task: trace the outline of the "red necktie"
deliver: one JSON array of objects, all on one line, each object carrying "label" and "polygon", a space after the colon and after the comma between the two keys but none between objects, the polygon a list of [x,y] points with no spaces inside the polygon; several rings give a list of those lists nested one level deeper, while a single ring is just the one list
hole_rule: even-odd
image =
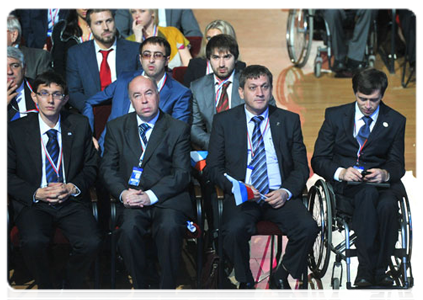
[{"label": "red necktie", "polygon": [[100,70],[100,74],[101,90],[104,90],[111,82],[111,71],[109,65],[107,61],[107,58],[110,52],[114,50],[112,49],[108,49],[110,50],[100,50],[101,54],[103,55],[103,59],[101,63]]},{"label": "red necktie", "polygon": [[217,113],[224,111],[229,109],[229,101],[227,91],[228,86],[232,82],[228,81],[227,82],[223,84],[221,93],[218,104],[216,109]]}]

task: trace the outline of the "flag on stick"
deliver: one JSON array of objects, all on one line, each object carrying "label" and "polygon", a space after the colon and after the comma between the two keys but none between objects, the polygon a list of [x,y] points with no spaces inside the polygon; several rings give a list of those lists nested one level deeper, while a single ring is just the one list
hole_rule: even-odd
[{"label": "flag on stick", "polygon": [[204,168],[206,165],[206,160],[208,153],[208,151],[191,151],[190,153],[191,161],[191,165],[197,170],[201,172]]},{"label": "flag on stick", "polygon": [[224,176],[231,182],[233,186],[232,191],[235,197],[236,206],[237,205],[239,205],[245,202],[254,198],[254,193],[252,189],[244,184],[244,183],[235,179],[229,175],[225,173]]}]

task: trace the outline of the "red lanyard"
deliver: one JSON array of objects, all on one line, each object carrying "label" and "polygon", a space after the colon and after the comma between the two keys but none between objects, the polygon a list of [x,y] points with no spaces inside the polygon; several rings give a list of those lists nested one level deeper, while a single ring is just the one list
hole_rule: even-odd
[{"label": "red lanyard", "polygon": [[251,154],[253,158],[254,156],[254,154],[260,144],[260,143],[263,138],[268,126],[269,122],[269,118],[267,118],[266,126],[265,127],[263,133],[262,133],[260,138],[259,139],[257,144],[256,149],[253,150],[252,145],[251,138],[250,140],[248,129],[247,130],[247,136],[249,144],[251,150]]},{"label": "red lanyard", "polygon": [[57,167],[56,167],[49,154],[43,142],[42,137],[41,139],[41,143],[42,145],[47,158],[50,164],[57,175],[59,178],[59,174],[61,166],[63,153],[63,149],[64,148],[60,147],[60,154]]}]

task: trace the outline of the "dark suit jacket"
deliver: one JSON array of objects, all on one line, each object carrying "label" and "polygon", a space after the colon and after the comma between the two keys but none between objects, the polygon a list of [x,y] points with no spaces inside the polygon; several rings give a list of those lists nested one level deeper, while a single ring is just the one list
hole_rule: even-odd
[{"label": "dark suit jacket", "polygon": [[[33,205],[33,195],[40,186],[42,178],[42,164],[40,134],[38,116],[36,113],[32,113],[25,117],[8,124],[8,193],[16,216],[23,207]],[[82,192],[78,197],[72,197],[66,201],[78,201],[89,204],[89,188],[93,184],[97,174],[99,158],[92,142],[92,134],[87,120],[84,116],[62,112],[61,117],[62,145],[66,182],[75,184]]]},{"label": "dark suit jacket", "polygon": [[30,48],[23,46],[19,46],[19,48],[22,52],[24,54],[25,64],[26,65],[25,76],[35,80],[36,76],[48,70],[52,69],[52,58],[50,52],[42,49],[34,48]]},{"label": "dark suit jacket", "polygon": [[[203,150],[207,150],[209,147],[209,142],[212,125],[213,117],[216,113],[215,96],[215,86],[213,73],[205,76],[191,83],[191,90],[193,94],[193,118],[191,130],[191,134],[192,142]],[[244,103],[244,100],[240,98],[238,88],[239,90],[239,81],[240,73],[235,71],[232,89],[231,104],[230,109]],[[276,105],[274,98],[272,97],[271,101],[268,103],[274,106]]]},{"label": "dark suit jacket", "polygon": [[[166,20],[167,26],[172,26],[178,28],[182,32],[184,36],[202,36],[202,34],[197,21],[191,9],[165,9],[166,16]],[[126,38],[133,34],[132,27],[132,17],[128,9],[117,9],[116,11],[115,18],[116,28],[118,28],[120,34],[125,38]]]},{"label": "dark suit jacket", "polygon": [[[28,81],[31,85],[31,81],[29,78],[25,78],[24,81],[24,90],[25,96],[26,108],[27,110],[31,110],[36,109],[36,107],[34,101],[32,100],[31,93],[32,92],[28,86],[27,83]],[[12,107],[10,103],[8,106],[8,121],[10,121],[12,119],[16,112]]]},{"label": "dark suit jacket", "polygon": [[[190,182],[190,155],[189,128],[187,124],[161,112],[150,136],[142,164],[143,171],[140,182],[139,188],[143,190],[152,190],[159,199],[155,206],[159,207],[176,209],[192,217],[192,207],[187,189]],[[141,146],[138,129],[136,113],[132,112],[107,123],[107,130],[104,147],[104,153],[101,164],[100,170],[107,188],[117,200],[123,191],[129,188],[128,181],[132,173],[133,167],[138,165],[141,154]]]},{"label": "dark suit jacket", "polygon": [[[184,84],[186,87],[190,87],[191,82],[192,82],[206,75],[207,62],[206,58],[195,57],[190,60],[185,74],[184,77]],[[235,69],[238,73],[239,72],[246,68],[246,64],[245,63],[241,61],[237,61],[235,65]]]},{"label": "dark suit jacket", "polygon": [[[209,151],[207,159],[207,173],[212,181],[223,189],[226,194],[232,195],[232,185],[229,181],[223,174],[226,173],[238,180],[244,181],[246,173],[248,156],[247,149],[247,125],[244,104],[227,111],[219,113],[214,116],[212,133],[211,134]],[[278,160],[282,182],[281,188],[285,188],[291,192],[293,198],[299,197],[308,179],[309,173],[306,150],[303,140],[299,116],[294,113],[271,106],[269,106],[269,123]]]},{"label": "dark suit jacket", "polygon": [[[356,140],[353,136],[355,108],[355,102],[352,103],[326,109],[325,119],[315,144],[314,153],[311,161],[314,172],[318,174],[334,184],[338,191],[342,193],[342,186],[346,184],[345,182],[341,183],[335,181],[333,177],[338,167],[342,167],[347,168],[356,164],[357,158],[358,144]],[[381,168],[387,170],[390,174],[390,181],[391,185],[400,182],[401,177],[405,174],[404,151],[404,139],[406,118],[396,111],[387,106],[381,101],[379,115],[377,121],[362,151],[360,158],[360,162],[365,169],[376,168]]]},{"label": "dark suit jacket", "polygon": [[[48,11],[47,9],[18,9],[13,12],[19,17],[21,23],[22,29],[22,33],[25,44],[27,47],[36,48],[42,49],[47,40],[48,21],[47,17]],[[60,9],[59,14],[59,20],[66,19],[69,11],[65,9]]]},{"label": "dark suit jacket", "polygon": [[[101,90],[100,78],[94,44],[94,39],[74,46],[68,50],[66,76],[69,89],[70,98],[69,103],[81,112],[83,111],[86,100]],[[118,39],[116,50],[116,73],[118,78],[122,72],[134,71],[141,68],[139,57],[139,43],[129,41],[122,39]]]},{"label": "dark suit jacket", "polygon": [[[93,130],[94,126],[94,121],[93,106],[103,103],[112,98],[112,104],[111,113],[108,119],[108,121],[127,114],[130,106],[130,102],[128,94],[128,84],[133,78],[142,74],[142,71],[138,71],[132,72],[126,72],[121,74],[120,78],[116,80],[103,90],[90,97],[86,102],[83,114],[89,118]],[[169,114],[176,119],[189,123],[191,118],[191,103],[192,95],[191,91],[172,78],[169,74],[167,77],[165,84],[160,92],[160,99],[159,106],[162,111]],[[104,149],[104,140],[106,129],[102,133],[99,142],[101,148]]]}]

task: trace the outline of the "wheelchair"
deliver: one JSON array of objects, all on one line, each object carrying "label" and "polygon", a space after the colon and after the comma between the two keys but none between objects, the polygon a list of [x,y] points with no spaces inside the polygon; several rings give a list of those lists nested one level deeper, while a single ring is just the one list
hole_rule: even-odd
[{"label": "wheelchair", "polygon": [[[355,289],[351,283],[351,258],[357,255],[356,250],[354,246],[357,236],[350,228],[352,208],[348,206],[349,202],[343,200],[343,196],[335,194],[331,185],[322,179],[318,179],[314,185],[309,189],[308,207],[309,211],[318,224],[320,231],[308,260],[308,264],[311,271],[310,277],[315,279],[321,287],[321,280],[328,270],[329,264],[329,259],[332,251],[335,255],[335,260],[332,268],[331,285],[333,289],[339,289],[342,284],[342,277],[343,273],[342,264],[344,260],[346,264],[346,285],[347,289]],[[408,199],[405,195],[398,203],[398,219],[399,225],[398,238],[388,269],[388,274],[391,275],[395,282],[393,286],[388,288],[397,289],[407,289],[413,287],[414,283],[410,259],[412,253],[413,231],[411,213]],[[344,234],[345,239],[338,244],[334,244],[332,234],[336,231]],[[379,288],[375,286],[373,288]]]},{"label": "wheelchair", "polygon": [[[321,10],[309,9],[291,9],[288,16],[286,38],[288,54],[291,61],[296,67],[301,68],[306,65],[311,52],[313,38],[316,40],[323,40],[325,46],[318,46],[316,57],[314,63],[314,73],[317,78],[321,76],[322,72],[332,72],[332,48],[331,35],[328,24],[324,19]],[[374,25],[370,32],[366,49],[365,56],[368,66],[374,67],[375,63],[375,52],[377,41],[376,21]],[[323,69],[323,65],[326,60],[327,56],[328,69]],[[349,28],[353,22],[348,22],[347,27]]]}]

